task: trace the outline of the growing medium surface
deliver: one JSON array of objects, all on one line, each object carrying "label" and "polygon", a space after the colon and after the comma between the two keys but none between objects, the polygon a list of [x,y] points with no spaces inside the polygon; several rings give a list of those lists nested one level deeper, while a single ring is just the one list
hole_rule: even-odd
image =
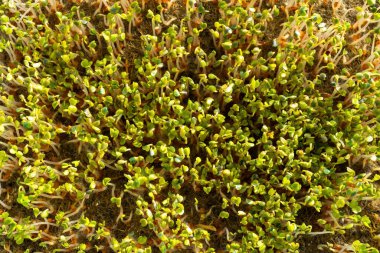
[{"label": "growing medium surface", "polygon": [[379,191],[380,123],[380,2],[375,0],[354,1],[332,0],[138,0],[1,0],[0,8],[0,252],[240,252],[380,252],[380,195]]}]

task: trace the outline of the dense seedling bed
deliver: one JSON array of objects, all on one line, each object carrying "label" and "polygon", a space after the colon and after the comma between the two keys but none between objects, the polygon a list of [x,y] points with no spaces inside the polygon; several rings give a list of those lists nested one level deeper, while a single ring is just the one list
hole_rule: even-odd
[{"label": "dense seedling bed", "polygon": [[379,165],[380,147],[380,2],[375,0],[137,0],[1,0],[0,8],[0,252],[220,252],[379,252],[380,230]]}]

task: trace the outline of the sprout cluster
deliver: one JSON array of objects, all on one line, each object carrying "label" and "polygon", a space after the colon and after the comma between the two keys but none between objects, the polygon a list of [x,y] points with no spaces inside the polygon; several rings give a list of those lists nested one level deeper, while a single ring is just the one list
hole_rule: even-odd
[{"label": "sprout cluster", "polygon": [[[344,0],[228,0],[1,0],[0,8],[0,246],[4,252],[243,252],[307,252],[302,240],[333,234],[318,248],[324,252],[378,252],[380,232],[379,221],[375,203],[379,200],[380,110],[380,3],[375,0],[366,0],[359,6],[348,5]],[[354,231],[370,234],[366,241],[351,236],[344,244],[333,241],[335,235],[341,238]]]}]

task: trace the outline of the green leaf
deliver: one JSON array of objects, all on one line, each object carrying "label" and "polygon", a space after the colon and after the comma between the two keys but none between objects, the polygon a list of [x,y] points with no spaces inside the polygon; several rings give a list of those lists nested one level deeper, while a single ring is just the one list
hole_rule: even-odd
[{"label": "green leaf", "polygon": [[334,70],[335,66],[334,63],[330,63],[332,62],[328,63],[326,67],[328,68],[326,69],[333,70]]},{"label": "green leaf", "polygon": [[371,222],[371,221],[368,216],[364,215],[361,219],[362,224],[367,227],[370,228]]},{"label": "green leaf", "polygon": [[374,182],[379,181],[380,179],[380,175],[378,174],[376,174],[371,181]]},{"label": "green leaf", "polygon": [[179,93],[178,89],[175,89],[173,93],[174,96],[176,97],[180,97],[180,91]]},{"label": "green leaf", "polygon": [[353,213],[357,214],[361,212],[362,210],[362,209],[357,200],[352,200],[349,204],[350,207],[353,212]]},{"label": "green leaf", "polygon": [[227,50],[231,49],[232,47],[232,42],[231,41],[227,41],[227,42],[222,43],[222,47]]},{"label": "green leaf", "polygon": [[139,236],[137,241],[138,241],[139,244],[145,244],[147,241],[147,237],[145,236]]},{"label": "green leaf", "polygon": [[64,62],[68,64],[70,62],[70,58],[69,55],[61,55],[61,59],[62,58]]},{"label": "green leaf", "polygon": [[194,165],[194,167],[201,163],[201,161],[202,161],[200,157],[196,157],[193,167]]},{"label": "green leaf", "polygon": [[221,211],[219,215],[220,218],[227,219],[229,218],[229,213],[225,211]]},{"label": "green leaf", "polygon": [[98,44],[94,41],[91,41],[89,45],[90,48],[95,48],[97,45]]},{"label": "green leaf", "polygon": [[152,10],[148,9],[148,12],[146,16],[147,18],[152,19],[154,18],[154,12],[153,14]]},{"label": "green leaf", "polygon": [[329,169],[325,168],[324,167],[323,173],[327,175],[331,173],[331,171]]},{"label": "green leaf", "polygon": [[215,116],[215,120],[217,123],[217,124],[221,125],[220,124],[224,123],[225,119],[225,116],[221,114],[219,114]]},{"label": "green leaf", "polygon": [[85,59],[81,61],[81,65],[83,68],[87,68],[91,67],[92,63],[93,62],[88,61],[90,60]]},{"label": "green leaf", "polygon": [[4,163],[8,161],[8,156],[6,152],[2,150],[0,152],[0,169],[4,164]]},{"label": "green leaf", "polygon": [[9,17],[5,15],[2,15],[0,18],[0,22],[3,24],[5,24],[9,22]]},{"label": "green leaf", "polygon": [[302,187],[300,183],[296,182],[292,183],[290,187],[293,191],[298,192],[300,190],[301,190]]},{"label": "green leaf", "polygon": [[116,128],[111,128],[110,131],[110,136],[113,138],[117,138],[119,134],[119,130]]},{"label": "green leaf", "polygon": [[147,219],[140,219],[140,223],[142,227],[144,227],[148,225],[148,223]]},{"label": "green leaf", "polygon": [[73,114],[77,112],[77,110],[78,110],[76,106],[72,105],[70,105],[67,110],[69,114]]},{"label": "green leaf", "polygon": [[203,187],[204,192],[207,194],[209,194],[211,192],[212,188],[211,186],[207,187]]},{"label": "green leaf", "polygon": [[31,122],[27,122],[23,121],[22,124],[23,127],[28,130],[32,130],[33,128],[32,123]]},{"label": "green leaf", "polygon": [[15,236],[16,244],[19,245],[23,244],[25,238],[23,236],[19,235],[17,236]]},{"label": "green leaf", "polygon": [[284,177],[282,181],[282,183],[285,187],[286,186],[290,185],[290,181],[288,177]]},{"label": "green leaf", "polygon": [[233,196],[231,199],[231,201],[234,205],[239,206],[241,202],[241,198],[239,197]]},{"label": "green leaf", "polygon": [[367,4],[370,6],[375,5],[376,4],[376,0],[367,0]]},{"label": "green leaf", "polygon": [[179,203],[177,203],[173,205],[175,208],[175,213],[179,215],[183,215],[185,210],[183,204]]},{"label": "green leaf", "polygon": [[346,203],[344,198],[343,197],[339,197],[337,201],[335,203],[338,209],[339,208],[343,208],[344,207]]}]

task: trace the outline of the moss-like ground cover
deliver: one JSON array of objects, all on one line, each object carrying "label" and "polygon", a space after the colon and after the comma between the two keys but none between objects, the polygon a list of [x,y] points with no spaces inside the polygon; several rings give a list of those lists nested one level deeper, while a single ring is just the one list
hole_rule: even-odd
[{"label": "moss-like ground cover", "polygon": [[1,0],[0,8],[0,252],[7,252],[278,252],[379,252],[380,230],[379,160],[380,154],[380,2],[375,0],[350,1],[338,0],[65,0]]}]

